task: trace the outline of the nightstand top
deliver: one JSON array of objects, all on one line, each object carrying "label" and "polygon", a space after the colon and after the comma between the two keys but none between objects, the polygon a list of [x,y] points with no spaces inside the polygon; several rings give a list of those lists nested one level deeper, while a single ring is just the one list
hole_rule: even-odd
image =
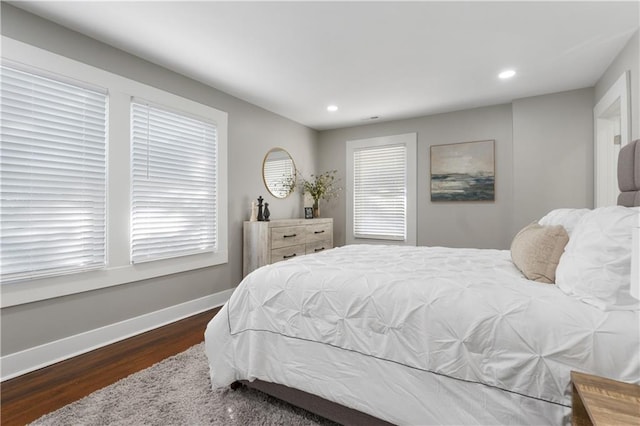
[{"label": "nightstand top", "polygon": [[640,386],[583,373],[572,371],[571,376],[574,389],[578,392],[580,398],[591,420],[594,425],[640,425]]}]

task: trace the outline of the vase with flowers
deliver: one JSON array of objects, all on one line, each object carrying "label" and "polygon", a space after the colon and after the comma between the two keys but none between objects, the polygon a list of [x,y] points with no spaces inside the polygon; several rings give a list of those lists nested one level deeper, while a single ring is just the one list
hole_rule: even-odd
[{"label": "vase with flowers", "polygon": [[339,180],[336,176],[337,170],[332,170],[316,175],[312,174],[309,180],[306,179],[302,176],[300,176],[298,181],[303,193],[307,193],[313,198],[313,217],[316,218],[320,217],[319,204],[319,199],[328,200],[337,196],[342,189],[338,186]]}]

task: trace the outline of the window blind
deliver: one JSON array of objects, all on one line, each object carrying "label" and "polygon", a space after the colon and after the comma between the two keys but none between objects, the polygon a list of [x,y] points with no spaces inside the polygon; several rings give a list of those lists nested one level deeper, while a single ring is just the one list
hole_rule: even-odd
[{"label": "window blind", "polygon": [[3,283],[20,280],[100,268],[105,265],[106,132],[106,114],[107,96],[105,91],[81,86],[53,76],[37,74],[8,64],[0,66],[2,115],[0,129],[1,140],[0,155],[1,276]]},{"label": "window blind", "polygon": [[405,240],[406,234],[406,201],[407,185],[406,178],[407,170],[406,147],[402,145],[355,149],[353,156],[353,210],[353,229],[355,238],[368,238],[398,240]]},{"label": "window blind", "polygon": [[205,252],[214,252],[217,247],[217,130],[214,124],[140,101],[132,100],[132,197],[131,252],[132,263],[136,263]]}]

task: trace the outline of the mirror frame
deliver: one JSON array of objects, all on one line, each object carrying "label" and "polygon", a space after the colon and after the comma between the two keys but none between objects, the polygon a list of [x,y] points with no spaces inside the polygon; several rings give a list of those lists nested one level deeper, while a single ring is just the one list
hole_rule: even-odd
[{"label": "mirror frame", "polygon": [[265,155],[263,159],[262,166],[262,176],[265,187],[271,195],[278,199],[284,199],[288,197],[295,189],[291,189],[285,196],[276,195],[268,185],[267,180],[265,174],[265,165],[270,154],[274,152],[281,151],[285,153],[288,156],[292,163],[293,169],[293,176],[292,176],[295,187],[297,176],[297,170],[295,162],[293,158],[289,152],[283,148],[279,147],[274,147],[268,151]]}]

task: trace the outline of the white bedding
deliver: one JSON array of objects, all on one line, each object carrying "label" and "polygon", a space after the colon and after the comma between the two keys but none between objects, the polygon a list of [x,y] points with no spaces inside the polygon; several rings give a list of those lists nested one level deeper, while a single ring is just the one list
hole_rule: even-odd
[{"label": "white bedding", "polygon": [[569,376],[571,369],[640,384],[640,316],[638,311],[603,311],[563,294],[555,286],[527,281],[512,264],[508,251],[489,250],[353,245],[262,267],[245,278],[221,312],[212,320],[206,332],[207,352],[210,359],[212,383],[216,387],[226,386],[236,380],[260,378],[311,392],[392,422],[406,424],[429,423],[558,423],[567,421],[571,398]]}]

